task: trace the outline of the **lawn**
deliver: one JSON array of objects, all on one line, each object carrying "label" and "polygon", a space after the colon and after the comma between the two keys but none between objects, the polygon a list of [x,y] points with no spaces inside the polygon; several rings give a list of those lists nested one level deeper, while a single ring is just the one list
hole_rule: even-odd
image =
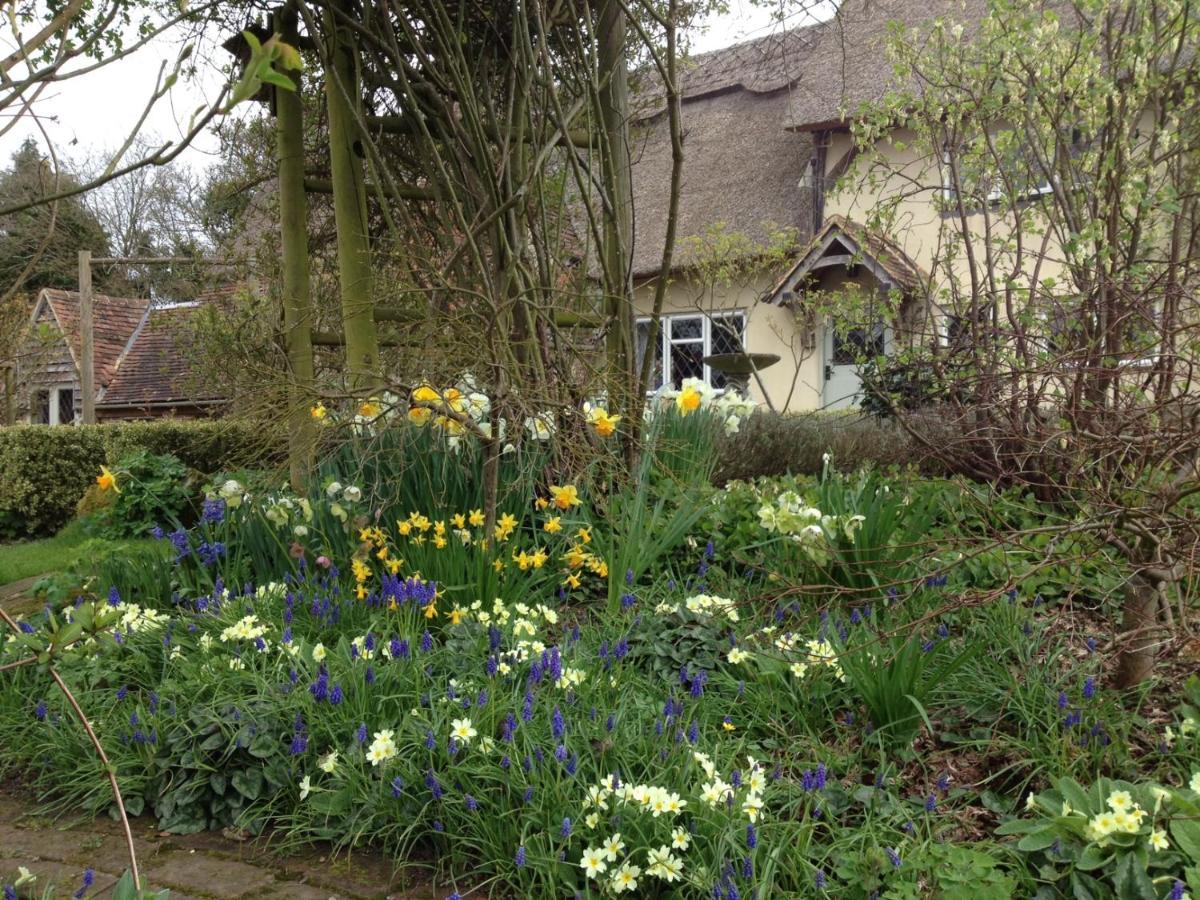
[{"label": "lawn", "polygon": [[0,544],[0,586],[28,578],[64,570],[76,562],[79,548],[89,539],[81,525],[73,522],[53,537],[41,539]]},{"label": "lawn", "polygon": [[153,542],[129,540],[114,542],[89,537],[82,523],[72,522],[51,538],[5,543],[0,543],[0,586],[37,576],[65,571],[75,566],[82,554],[105,549],[134,548],[139,545],[148,545]]}]

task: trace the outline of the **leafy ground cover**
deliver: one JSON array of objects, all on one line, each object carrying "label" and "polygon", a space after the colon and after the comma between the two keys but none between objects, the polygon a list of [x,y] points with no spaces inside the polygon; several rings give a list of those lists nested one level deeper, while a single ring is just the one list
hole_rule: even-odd
[{"label": "leafy ground cover", "polygon": [[[296,843],[321,841],[436,859],[448,893],[479,889],[526,897],[1113,897],[1182,898],[1200,888],[1200,684],[1183,660],[1134,694],[1105,687],[1115,584],[1101,549],[994,540],[999,517],[1036,522],[1055,514],[1018,495],[983,494],[969,484],[874,471],[840,473],[831,459],[820,476],[711,486],[708,476],[719,429],[738,427],[744,409],[687,392],[653,418],[639,467],[622,475],[606,414],[589,411],[569,468],[553,450],[557,436],[536,420],[499,460],[501,493],[489,517],[484,453],[460,431],[413,406],[389,423],[376,404],[341,449],[324,460],[307,496],[224,478],[211,484],[191,526],[162,521],[154,550],[97,558],[92,582],[59,582],[46,610],[5,642],[0,667],[39,654],[61,671],[104,742],[131,812],[153,812],[164,831],[191,832],[232,826]],[[106,812],[113,800],[82,730],[39,666],[19,665],[0,680],[0,769],[30,778],[52,808]]]}]

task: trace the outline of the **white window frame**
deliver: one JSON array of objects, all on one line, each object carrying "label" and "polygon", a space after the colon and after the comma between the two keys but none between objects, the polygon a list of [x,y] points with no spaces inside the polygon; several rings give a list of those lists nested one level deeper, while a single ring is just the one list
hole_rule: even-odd
[{"label": "white window frame", "polygon": [[[951,181],[951,168],[950,164],[951,156],[949,147],[943,147],[941,163],[942,185],[941,192],[943,201],[954,201],[957,193]],[[1024,191],[1022,199],[1033,199],[1051,193],[1053,189],[1052,179],[1047,180]],[[999,202],[1004,197],[1003,178],[999,174],[993,181],[994,186],[986,193],[985,202],[991,204]]]},{"label": "white window frame", "polygon": [[[702,356],[706,357],[713,354],[712,338],[714,321],[719,320],[723,321],[733,319],[739,320],[738,336],[744,350],[745,347],[747,320],[746,311],[742,309],[733,309],[712,313],[678,313],[660,316],[659,351],[662,361],[661,381],[657,384],[651,384],[649,388],[651,393],[672,382],[671,361],[670,349],[672,344],[701,344]],[[701,335],[697,338],[672,338],[672,322],[698,318],[701,322]],[[713,371],[711,366],[703,364],[703,379],[705,383],[712,384]],[[652,321],[651,317],[637,317],[636,326],[647,325]]]},{"label": "white window frame", "polygon": [[[74,402],[75,386],[72,384],[61,384],[51,388],[50,417],[50,424],[55,425],[74,425],[76,422],[74,410]],[[65,421],[59,419],[60,403],[60,396],[63,391],[70,391],[72,395],[72,400],[70,413],[70,417]]]}]

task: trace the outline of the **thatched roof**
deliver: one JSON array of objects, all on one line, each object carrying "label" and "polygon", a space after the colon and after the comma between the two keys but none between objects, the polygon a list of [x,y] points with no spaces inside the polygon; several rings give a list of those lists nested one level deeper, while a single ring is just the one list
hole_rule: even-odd
[{"label": "thatched roof", "polygon": [[[735,90],[753,94],[768,94],[791,86],[808,73],[806,59],[820,41],[827,22],[777,32],[681,60],[679,64],[681,89],[686,101]],[[656,70],[646,70],[647,84],[639,92],[636,75],[634,79],[634,96],[635,120],[642,121],[665,112],[665,95]]]},{"label": "thatched roof", "polygon": [[812,131],[842,126],[862,104],[880,100],[895,84],[893,70],[885,49],[890,23],[899,23],[909,28],[916,28],[937,18],[959,21],[968,26],[981,20],[986,13],[987,0],[844,0],[836,14],[820,31],[820,39],[807,51],[804,67],[808,76],[798,80],[791,92],[791,100],[783,125],[792,130]]},{"label": "thatched roof", "polygon": [[[685,157],[677,229],[675,267],[689,263],[681,248],[689,237],[700,237],[717,222],[762,244],[771,225],[798,228],[803,241],[811,230],[811,197],[801,185],[812,150],[808,135],[787,132],[783,126],[791,91],[803,72],[806,52],[816,43],[823,24],[761,38],[691,58],[683,64],[681,107]],[[670,137],[661,92],[652,91],[635,102],[637,117],[632,127],[635,234],[633,260],[634,277],[647,277],[658,272],[667,224],[671,163]]]}]

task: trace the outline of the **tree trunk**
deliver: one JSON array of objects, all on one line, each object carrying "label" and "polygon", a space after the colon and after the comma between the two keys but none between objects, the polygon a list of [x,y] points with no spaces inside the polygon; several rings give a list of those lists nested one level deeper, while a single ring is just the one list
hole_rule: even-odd
[{"label": "tree trunk", "polygon": [[630,149],[628,128],[629,110],[627,62],[625,57],[626,17],[620,0],[602,0],[599,15],[598,35],[600,115],[604,133],[602,143],[604,180],[609,202],[605,203],[602,260],[607,336],[607,362],[609,370],[609,403],[617,409],[628,410],[630,396],[636,377],[631,364],[633,336],[633,294],[631,264],[632,244],[632,198]]},{"label": "tree trunk", "polygon": [[1115,686],[1122,689],[1136,686],[1149,677],[1153,671],[1159,635],[1158,611],[1161,593],[1154,582],[1144,574],[1139,573],[1131,576],[1125,586],[1122,608],[1122,625],[1121,648],[1119,652],[1117,669],[1114,679]]},{"label": "tree trunk", "polygon": [[367,219],[367,201],[357,112],[361,102],[361,89],[353,37],[331,12],[327,20],[330,43],[326,79],[331,176],[337,237],[338,263],[348,382],[352,390],[368,390],[379,383],[380,373],[378,338],[372,309],[371,266]]},{"label": "tree trunk", "polygon": [[[315,423],[308,409],[314,398],[314,367],[307,224],[307,203],[304,184],[303,113],[299,72],[284,71],[296,85],[295,92],[275,88],[277,152],[278,157],[282,264],[282,284],[286,346],[289,366],[289,408],[288,423],[290,479],[294,490],[301,492],[311,466],[315,440]],[[293,45],[297,44],[295,11],[277,13],[277,27],[284,40]]]}]

